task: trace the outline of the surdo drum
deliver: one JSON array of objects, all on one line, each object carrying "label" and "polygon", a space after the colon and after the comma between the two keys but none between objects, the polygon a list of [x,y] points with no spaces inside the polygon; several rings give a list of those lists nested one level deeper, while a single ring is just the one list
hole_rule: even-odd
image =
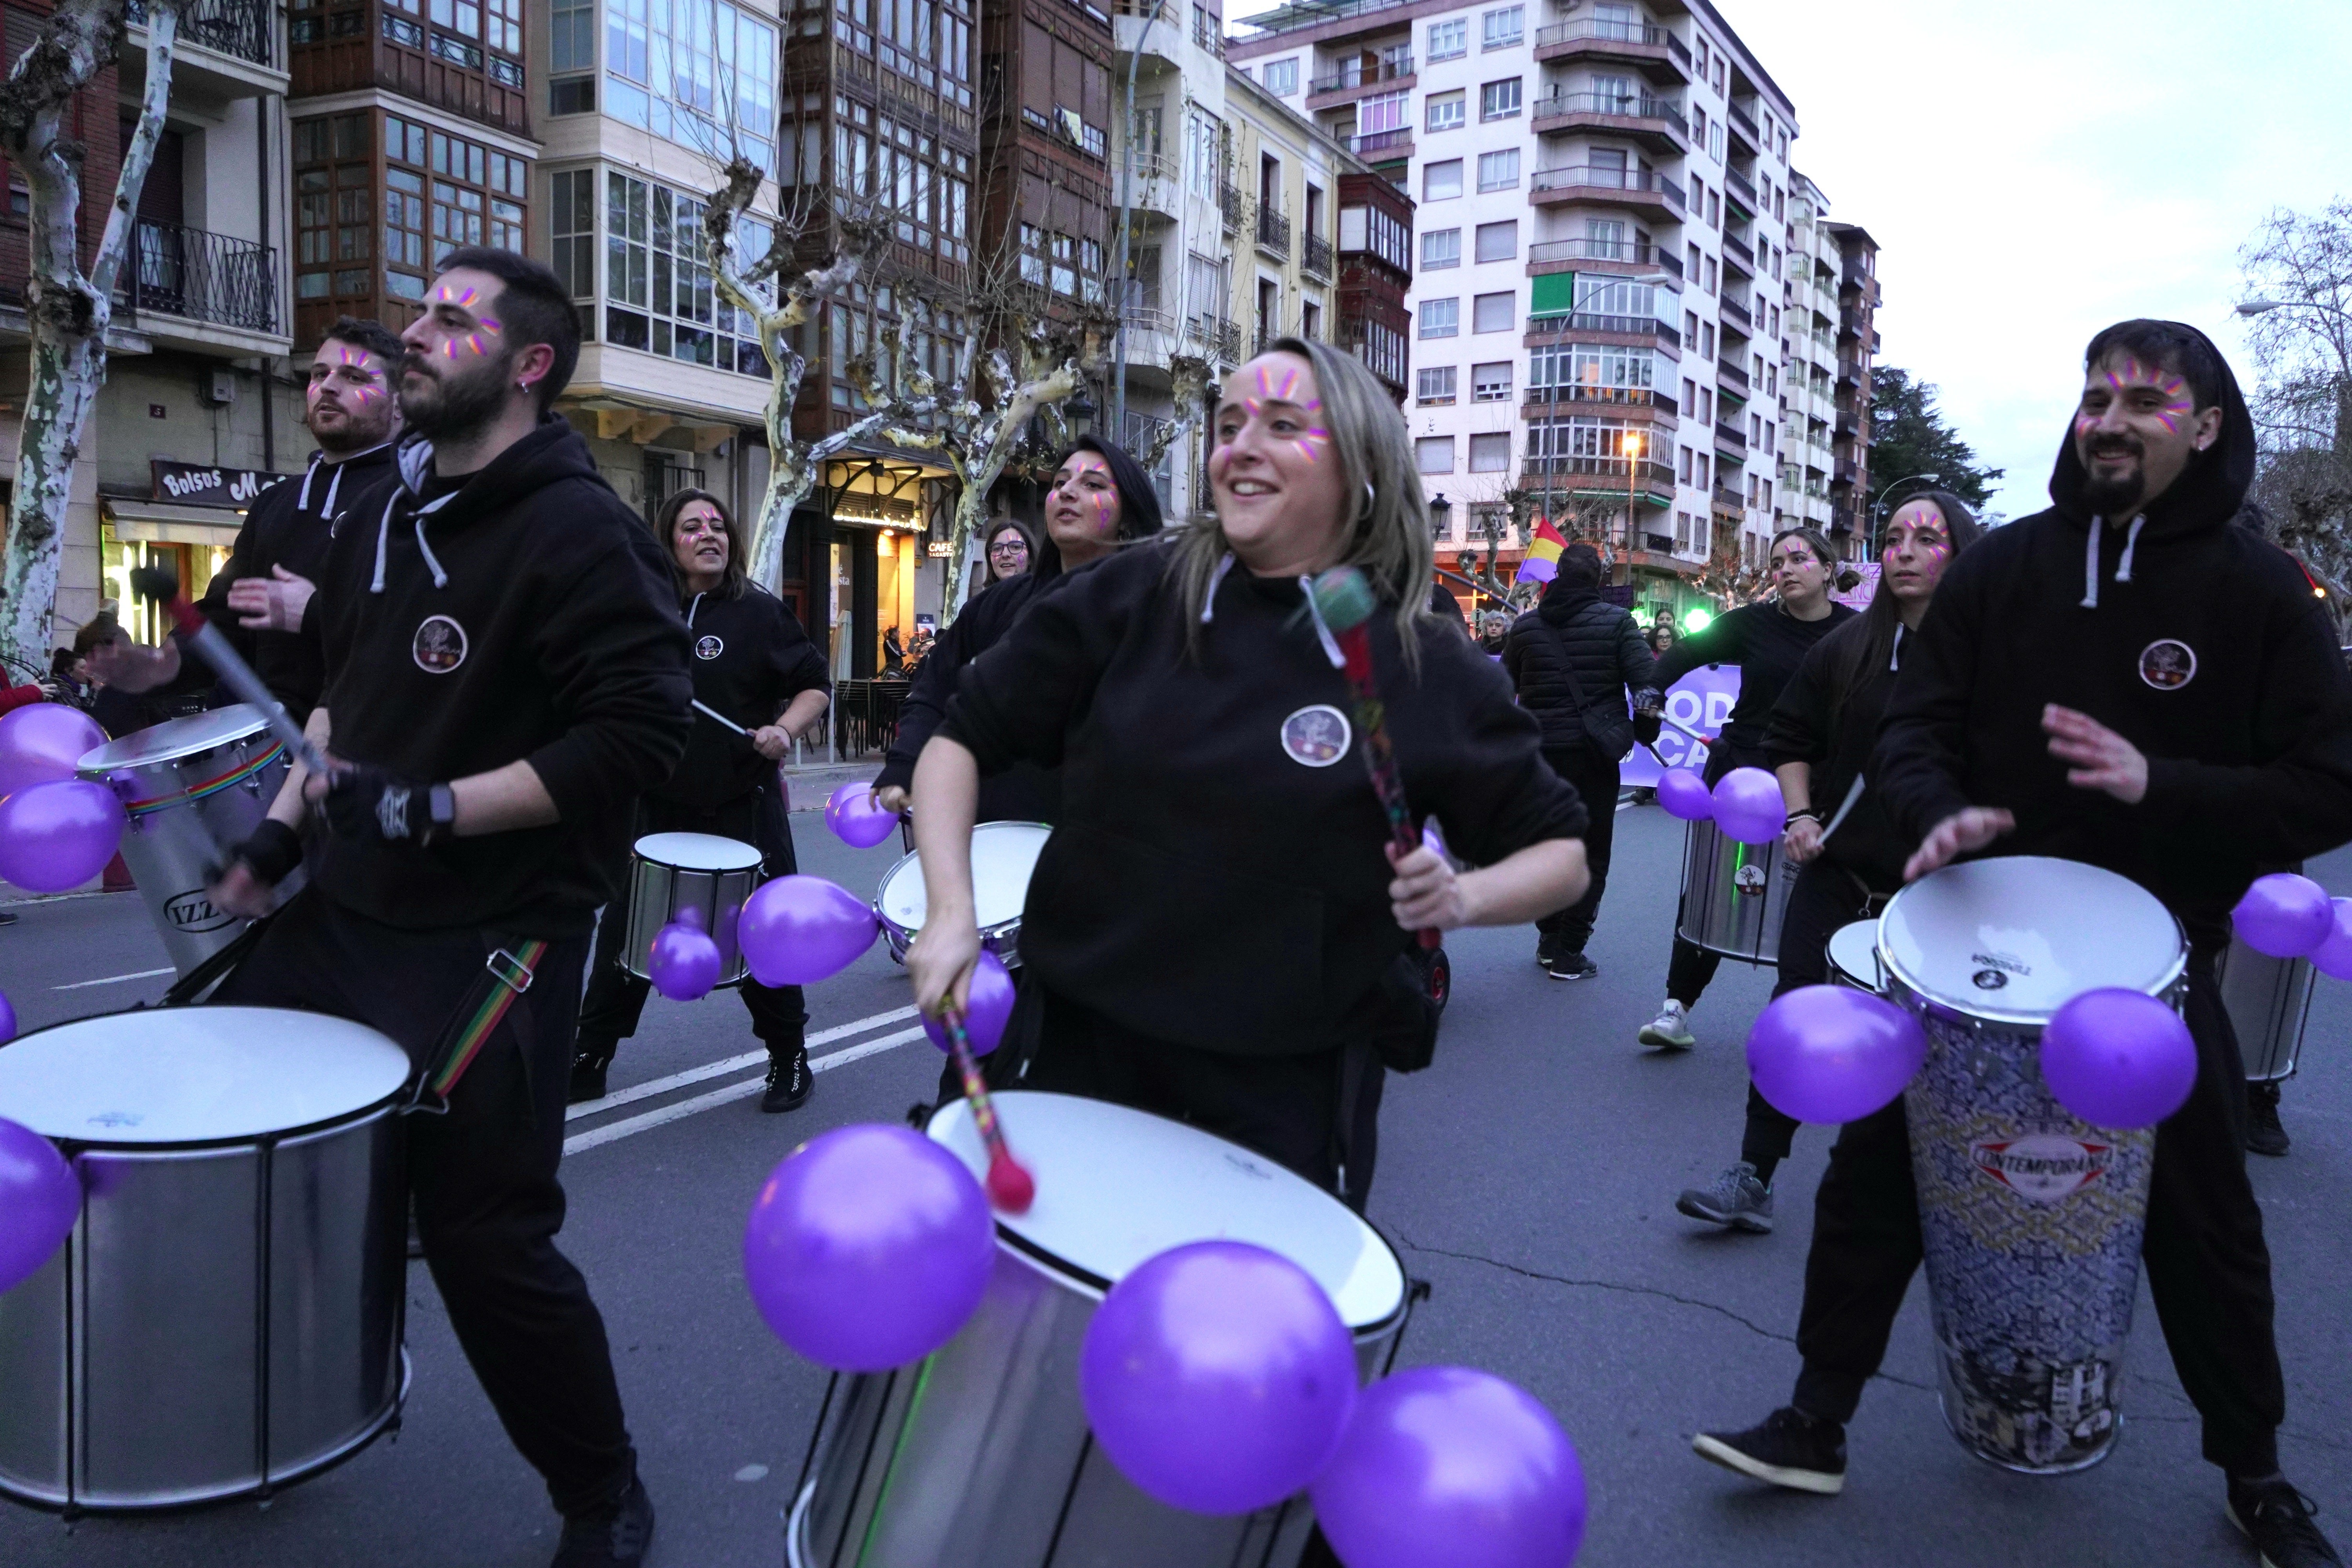
[{"label": "surdo drum", "polygon": [[1760,847],[1743,844],[1724,835],[1715,822],[1700,819],[1687,825],[1680,936],[1702,949],[1750,963],[1776,965],[1786,906],[1801,868],[1784,860],[1780,837]]},{"label": "surdo drum", "polygon": [[[1398,1258],[1375,1230],[1335,1199],[1266,1159],[1187,1126],[1104,1101],[1011,1090],[994,1099],[1009,1142],[1037,1176],[1036,1204],[1025,1215],[997,1215],[996,1268],[980,1306],[956,1339],[924,1362],[885,1373],[840,1376],[829,1392],[786,1530],[790,1568],[1192,1568],[1296,1563],[1312,1524],[1303,1498],[1245,1517],[1215,1519],[1168,1508],[1135,1489],[1092,1442],[1077,1384],[1084,1333],[1108,1289],[1152,1256],[1192,1241],[1228,1238],[1260,1244],[1297,1262],[1323,1286],[1354,1336],[1360,1374],[1370,1379],[1391,1360],[1407,1315],[1407,1285]],[[932,1116],[929,1132],[982,1174],[988,1162],[961,1100]]]},{"label": "surdo drum", "polygon": [[2216,963],[2216,978],[2222,1002],[2238,1041],[2247,1079],[2253,1082],[2277,1082],[2296,1073],[2317,972],[2309,958],[2282,959],[2263,954],[2235,937]]},{"label": "surdo drum", "polygon": [[[120,847],[175,968],[183,976],[239,935],[248,921],[215,908],[206,893],[234,848],[257,827],[291,766],[285,746],[271,734],[262,710],[251,705],[236,705],[157,724],[89,751],[78,763],[79,776],[104,784],[121,798],[130,819]],[[282,900],[301,887],[299,869],[278,889]]]},{"label": "surdo drum", "polygon": [[2074,1118],[2047,1090],[2038,1067],[2041,1031],[2059,1006],[2092,988],[2128,987],[2178,1005],[2185,987],[2186,945],[2174,917],[2151,894],[2114,872],[2063,859],[2014,856],[1964,863],[1933,872],[1895,895],[1879,923],[1877,955],[1889,997],[1918,1016],[1929,1043],[1926,1064],[1905,1094],[1945,1418],[1964,1447],[2012,1471],[2059,1474],[2104,1458],[2118,1434],[2125,1348],[2135,1303],[2155,1130],[2102,1130]]},{"label": "surdo drum", "polygon": [[322,1015],[249,1007],[185,1007],[97,1016],[38,1031],[0,1049],[0,1114],[53,1140],[78,1165],[86,1196],[66,1247],[0,1302],[0,1496],[76,1512],[167,1509],[274,1491],[355,1454],[396,1418],[405,1382],[401,1336],[406,1215],[399,1110],[411,1066],[402,1048],[373,1029]]},{"label": "surdo drum", "polygon": [[[1036,861],[1052,829],[1044,824],[1001,821],[978,824],[973,830],[971,850],[975,919],[983,950],[995,953],[1008,968],[1019,967],[1018,940],[1027,889]],[[882,879],[873,906],[895,960],[901,963],[927,917],[927,891],[918,854],[908,853]]]},{"label": "surdo drum", "polygon": [[1874,919],[1848,923],[1832,933],[1826,950],[1832,983],[1874,993],[1884,989],[1876,954],[1879,922]]},{"label": "surdo drum", "polygon": [[617,960],[625,972],[641,979],[650,979],[650,956],[654,942],[664,926],[682,919],[709,933],[719,948],[721,962],[718,987],[740,984],[748,971],[737,940],[740,910],[762,879],[762,856],[753,846],[714,835],[672,832],[645,836],[635,842],[630,868],[627,926]]}]

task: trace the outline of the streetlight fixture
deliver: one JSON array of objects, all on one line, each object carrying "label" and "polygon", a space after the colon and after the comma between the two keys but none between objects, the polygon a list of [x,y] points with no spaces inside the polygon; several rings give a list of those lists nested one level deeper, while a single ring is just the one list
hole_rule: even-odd
[{"label": "streetlight fixture", "polygon": [[1452,504],[1443,492],[1438,492],[1427,506],[1432,524],[1433,539],[1442,541],[1450,538]]},{"label": "streetlight fixture", "polygon": [[1644,447],[1644,440],[1642,432],[1628,429],[1621,440],[1628,461],[1628,509],[1625,539],[1625,545],[1629,551],[1635,547],[1636,490],[1638,481],[1638,464]]},{"label": "streetlight fixture", "polygon": [[1891,481],[1878,491],[1869,509],[1869,521],[1872,526],[1872,537],[1874,542],[1885,499],[1891,491],[1902,485],[1921,480],[1934,485],[1942,482],[1938,472],[1922,472]]}]

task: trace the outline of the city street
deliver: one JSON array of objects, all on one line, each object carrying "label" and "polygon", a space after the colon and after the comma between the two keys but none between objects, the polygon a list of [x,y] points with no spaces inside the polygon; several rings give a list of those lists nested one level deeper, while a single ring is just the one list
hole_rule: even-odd
[{"label": "city street", "polygon": [[[1677,1215],[1672,1200],[1736,1157],[1744,1089],[1739,1045],[1770,976],[1729,963],[1694,1016],[1701,1048],[1676,1058],[1640,1050],[1633,1037],[1660,1003],[1679,871],[1680,826],[1654,806],[1623,810],[1591,982],[1558,984],[1534,966],[1532,930],[1458,932],[1449,942],[1456,990],[1433,1068],[1389,1082],[1370,1216],[1433,1291],[1407,1332],[1401,1363],[1467,1363],[1519,1382],[1549,1405],[1579,1446],[1591,1489],[1585,1564],[1615,1565],[2252,1563],[2253,1555],[2229,1521],[2143,1287],[2123,1440],[2108,1463],[2065,1479],[2021,1479],[1969,1457],[1946,1432],[1936,1405],[1924,1281],[1914,1284],[1886,1368],[1852,1426],[1849,1489],[1835,1500],[1769,1490],[1696,1460],[1688,1441],[1701,1426],[1747,1426],[1784,1400],[1798,1363],[1791,1341],[1826,1129],[1807,1129],[1780,1176],[1777,1235],[1720,1235]],[[815,1098],[797,1115],[759,1115],[757,1044],[734,997],[648,1005],[644,1029],[615,1063],[613,1098],[572,1121],[564,1247],[586,1272],[607,1321],[646,1478],[660,1514],[652,1560],[662,1568],[734,1568],[782,1562],[781,1525],[826,1379],[770,1336],[744,1292],[738,1254],[745,1211],[767,1170],[807,1136],[855,1121],[896,1121],[934,1091],[940,1058],[914,1027],[905,981],[879,943],[845,973],[811,991]],[[15,1568],[540,1568],[559,1531],[537,1479],[509,1447],[454,1343],[426,1270],[411,1266],[408,1323],[415,1384],[399,1435],[274,1500],[171,1518],[59,1520],[0,1503],[0,1561]],[[2253,1162],[2273,1253],[2289,1398],[2284,1462],[2340,1544],[2352,1543],[2352,1262],[2344,1194],[2352,1191],[2352,989],[2322,981],[2302,1074],[2285,1091],[2291,1156]],[[156,997],[165,960],[135,893],[26,901],[0,938],[0,981],[27,1029]],[[802,866],[867,897],[899,849],[847,850],[805,809],[793,818]],[[2311,868],[2336,892],[2352,892],[2352,858],[2339,854]]]}]

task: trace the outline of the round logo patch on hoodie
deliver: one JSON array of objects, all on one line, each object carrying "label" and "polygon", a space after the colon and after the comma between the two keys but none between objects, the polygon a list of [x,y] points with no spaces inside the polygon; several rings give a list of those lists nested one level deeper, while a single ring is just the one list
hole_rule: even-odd
[{"label": "round logo patch on hoodie", "polygon": [[427,617],[418,627],[412,641],[412,656],[416,665],[427,673],[443,674],[452,672],[463,663],[468,649],[467,636],[457,622],[444,614]]},{"label": "round logo patch on hoodie", "polygon": [[694,647],[695,656],[703,660],[716,659],[723,651],[723,640],[715,635],[706,635],[698,639]]},{"label": "round logo patch on hoodie", "polygon": [[1352,741],[1352,730],[1345,715],[1330,705],[1314,705],[1297,710],[1285,719],[1281,728],[1281,742],[1286,753],[1302,765],[1319,768],[1334,764],[1347,754]]},{"label": "round logo patch on hoodie", "polygon": [[2144,682],[2156,689],[2171,690],[2185,687],[2196,674],[2198,663],[2194,651],[2184,643],[2175,639],[2161,639],[2148,645],[2139,656],[2138,671]]}]

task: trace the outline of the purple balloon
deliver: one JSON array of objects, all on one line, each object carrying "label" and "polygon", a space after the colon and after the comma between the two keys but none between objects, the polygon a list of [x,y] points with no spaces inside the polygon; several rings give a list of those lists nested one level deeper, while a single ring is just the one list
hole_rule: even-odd
[{"label": "purple balloon", "polygon": [[2197,1077],[2197,1049],[2184,1020],[2163,1001],[2126,988],[2103,988],[2084,993],[2059,1008],[2043,1029],[2040,1058],[2043,1079],[2053,1095],[2073,1114],[2098,1128],[2130,1129],[2152,1126],[2185,1104]]},{"label": "purple balloon", "polygon": [[825,1132],[795,1150],[774,1168],[751,1208],[743,1246],[744,1274],[755,1305],[774,1333],[791,1349],[820,1365],[844,1372],[878,1372],[921,1359],[952,1340],[980,1302],[994,1267],[994,1227],[982,1187],[960,1159],[940,1145],[904,1127],[859,1123]]},{"label": "purple balloon", "polygon": [[1718,826],[1728,837],[1751,845],[1765,845],[1778,840],[1783,834],[1786,819],[1786,805],[1776,776],[1761,768],[1744,767],[1732,770],[1717,782],[1712,793],[1713,813]]},{"label": "purple balloon", "polygon": [[[975,1057],[991,1054],[1001,1042],[1012,1013],[1015,994],[1013,982],[1004,964],[993,952],[983,951],[979,957],[970,985],[964,1023],[971,1051]],[[943,1025],[927,1016],[921,1022],[928,1037],[942,1052],[950,1051],[950,1042]]]},{"label": "purple balloon", "polygon": [[1685,768],[1676,768],[1663,773],[1656,786],[1657,800],[1669,815],[1685,821],[1705,820],[1712,816],[1715,809],[1714,798],[1697,772]]},{"label": "purple balloon", "polygon": [[2334,917],[2327,893],[2316,881],[2299,874],[2281,873],[2258,877],[2231,913],[2236,934],[2255,950],[2272,957],[2294,958],[2310,955],[2330,933]]},{"label": "purple balloon", "polygon": [[2329,934],[2309,955],[2315,967],[2335,978],[2352,979],[2352,899],[2336,899],[2332,901],[2332,921]]},{"label": "purple balloon", "polygon": [[807,984],[824,980],[845,969],[870,946],[879,928],[871,910],[837,884],[815,876],[795,874],[773,879],[761,885],[743,906],[737,930],[738,943],[752,973],[764,985]]},{"label": "purple balloon", "polygon": [[104,731],[81,710],[60,703],[37,702],[0,716],[0,797],[37,784],[73,779],[79,758],[108,742]]},{"label": "purple balloon", "polygon": [[1846,986],[1821,984],[1798,988],[1769,1002],[1752,1026],[1746,1047],[1751,1080],[1765,1100],[1787,1115],[1807,1122],[1837,1124],[1859,1120],[1890,1104],[1924,1063],[1927,1045],[1917,1023],[1907,1012],[1879,996]]},{"label": "purple balloon", "polygon": [[91,781],[71,779],[31,784],[0,799],[0,879],[37,893],[67,891],[100,874],[118,848],[128,816],[113,792]]},{"label": "purple balloon", "polygon": [[717,982],[721,966],[721,954],[713,938],[691,924],[674,922],[664,926],[656,934],[651,945],[647,966],[652,984],[667,997],[679,1001],[694,1001],[709,994]]},{"label": "purple balloon", "polygon": [[1351,1336],[1320,1286],[1297,1265],[1263,1247],[1234,1241],[1203,1241],[1169,1249],[1146,1261],[1112,1287],[1087,1330],[1079,1366],[1079,1390],[1095,1437],[1123,1474],[1145,1493],[1172,1507],[1209,1515],[1239,1514],[1268,1506],[1303,1489],[1323,1469],[1340,1439],[1358,1394]]},{"label": "purple balloon", "polygon": [[0,1046],[15,1038],[19,1025],[13,1005],[5,994],[0,994]]},{"label": "purple balloon", "polygon": [[1351,1568],[1567,1568],[1580,1549],[1587,1517],[1587,1489],[1574,1446],[1546,1406],[1515,1384],[1472,1368],[1436,1366],[1412,1369],[1381,1380],[1364,1392],[1337,1454],[1310,1490],[1317,1519],[1336,1553]]},{"label": "purple balloon", "polygon": [[8,1290],[45,1265],[71,1231],[79,1215],[82,1189],[73,1169],[48,1140],[13,1121],[0,1119],[0,1293]]},{"label": "purple balloon", "polygon": [[824,817],[833,833],[855,847],[870,847],[882,842],[897,830],[899,819],[897,815],[885,810],[876,804],[873,785],[869,784],[857,783],[842,784],[829,799]]}]

